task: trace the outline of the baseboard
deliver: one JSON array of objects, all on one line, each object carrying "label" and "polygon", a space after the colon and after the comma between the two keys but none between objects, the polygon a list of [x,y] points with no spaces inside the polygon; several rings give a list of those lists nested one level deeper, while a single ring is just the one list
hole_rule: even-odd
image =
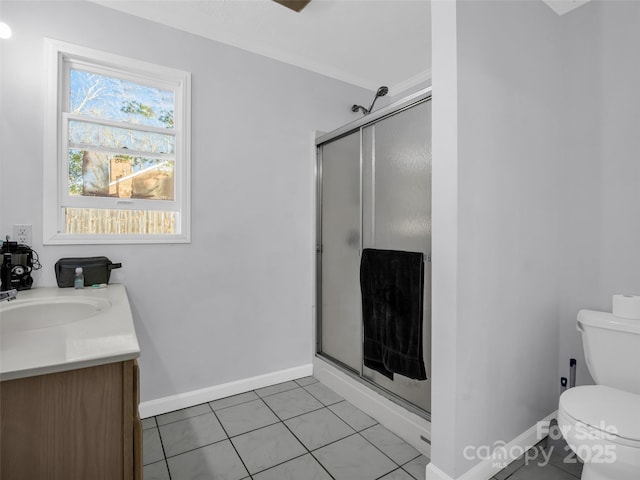
[{"label": "baseboard", "polygon": [[405,409],[352,378],[317,356],[313,361],[314,376],[320,381],[411,445],[424,455],[430,457],[431,450],[430,439],[430,422],[423,418]]},{"label": "baseboard", "polygon": [[140,403],[139,408],[140,417],[145,418],[185,408],[264,387],[312,375],[313,369],[312,363],[301,366],[248,378],[214,386],[178,394]]},{"label": "baseboard", "polygon": [[438,468],[433,465],[433,463],[429,463],[426,467],[426,471],[425,480],[455,480],[448,475]]},{"label": "baseboard", "polygon": [[[483,459],[477,464],[462,475],[454,479],[442,471],[432,463],[427,465],[425,480],[489,480],[498,472],[503,469],[510,463],[515,460],[525,452],[538,443],[548,434],[550,421],[557,416],[557,412],[554,412],[541,420],[506,445],[499,441],[494,442],[490,447],[496,447],[490,457]],[[499,444],[504,446],[498,449]]]}]

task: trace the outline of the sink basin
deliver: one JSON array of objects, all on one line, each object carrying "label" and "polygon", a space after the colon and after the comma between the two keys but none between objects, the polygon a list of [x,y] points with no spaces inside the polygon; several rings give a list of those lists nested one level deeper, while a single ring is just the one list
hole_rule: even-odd
[{"label": "sink basin", "polygon": [[137,339],[131,310],[125,287],[120,284],[109,284],[106,288],[77,290],[68,288],[42,287],[18,292],[17,300],[0,302],[0,382],[17,379],[96,366],[133,359],[140,355],[140,348]]},{"label": "sink basin", "polygon": [[111,307],[111,302],[104,298],[92,297],[45,297],[30,299],[20,299],[0,304],[0,334],[7,334],[58,326],[75,322],[92,317]]}]

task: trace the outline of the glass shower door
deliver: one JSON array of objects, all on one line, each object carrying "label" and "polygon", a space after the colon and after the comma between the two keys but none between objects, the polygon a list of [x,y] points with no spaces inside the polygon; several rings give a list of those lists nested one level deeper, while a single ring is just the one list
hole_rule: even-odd
[{"label": "glass shower door", "polygon": [[[318,144],[317,287],[317,353],[348,371],[380,393],[419,414],[430,415],[431,405],[430,361],[431,357],[431,111],[430,95],[412,103],[408,103],[385,115],[365,117],[360,124],[347,131],[337,131],[336,135]],[[363,248],[420,252],[425,256],[423,301],[422,344],[427,380],[416,380],[394,372],[393,379],[364,366],[363,358],[364,335],[360,281],[360,262]]]},{"label": "glass shower door", "polygon": [[319,161],[320,191],[320,224],[318,230],[321,234],[318,252],[320,277],[318,282],[319,290],[318,295],[320,310],[318,317],[321,321],[318,351],[341,363],[360,374],[362,358],[362,340],[359,271],[361,240],[360,167],[360,133],[356,132],[321,146]]},{"label": "glass shower door", "polygon": [[381,120],[363,129],[363,183],[362,187],[363,209],[363,248],[369,248],[421,252],[425,255],[423,319],[423,350],[428,379],[420,381],[407,378],[396,374],[393,380],[363,365],[363,376],[378,385],[426,411],[430,411],[430,390],[431,272],[430,264],[431,234],[431,102],[426,101]]}]

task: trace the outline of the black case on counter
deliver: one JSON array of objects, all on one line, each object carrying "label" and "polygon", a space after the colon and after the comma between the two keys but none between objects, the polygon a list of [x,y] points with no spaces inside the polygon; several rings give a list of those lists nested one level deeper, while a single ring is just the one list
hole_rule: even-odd
[{"label": "black case on counter", "polygon": [[57,283],[60,288],[70,287],[74,286],[75,271],[77,267],[83,267],[84,283],[85,287],[97,284],[108,284],[112,269],[121,268],[122,263],[114,263],[106,257],[100,256],[98,257],[68,258],[63,258],[58,260],[55,265],[55,270]]}]

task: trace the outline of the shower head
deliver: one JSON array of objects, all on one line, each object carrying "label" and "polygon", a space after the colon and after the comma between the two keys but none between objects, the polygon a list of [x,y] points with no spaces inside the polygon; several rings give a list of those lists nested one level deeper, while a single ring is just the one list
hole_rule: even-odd
[{"label": "shower head", "polygon": [[376,97],[379,97],[387,95],[388,91],[388,87],[386,86],[380,86],[376,93]]},{"label": "shower head", "polygon": [[353,113],[354,112],[362,111],[363,114],[366,115],[370,113],[378,97],[381,97],[387,95],[389,90],[387,86],[382,86],[378,88],[378,89],[372,102],[371,106],[367,109],[360,105],[353,105],[351,109]]},{"label": "shower head", "polygon": [[382,86],[378,88],[378,89],[371,105],[368,110],[369,114],[372,110],[374,105],[378,97],[381,97],[387,95],[388,91],[388,87],[386,86]]}]

